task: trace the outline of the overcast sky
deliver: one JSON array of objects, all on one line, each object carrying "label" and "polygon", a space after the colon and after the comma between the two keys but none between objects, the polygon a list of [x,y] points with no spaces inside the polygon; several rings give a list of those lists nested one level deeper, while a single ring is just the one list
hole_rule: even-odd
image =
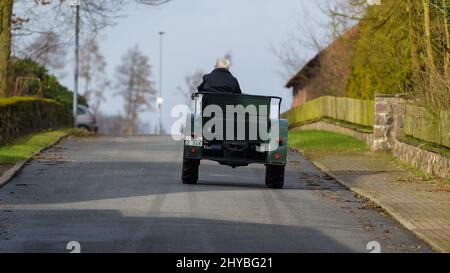
[{"label": "overcast sky", "polygon": [[[232,72],[239,80],[244,93],[280,96],[284,98],[283,110],[287,110],[291,102],[291,91],[283,87],[285,82],[277,72],[279,62],[270,49],[270,44],[279,45],[288,38],[290,33],[296,29],[295,20],[302,21],[303,14],[308,13],[311,18],[327,20],[317,8],[317,1],[308,0],[175,0],[161,7],[145,7],[141,5],[131,5],[126,12],[129,16],[119,19],[116,26],[106,29],[99,42],[101,50],[107,61],[110,79],[114,81],[114,71],[124,53],[130,48],[137,44],[144,53],[148,55],[153,66],[153,82],[158,83],[159,61],[159,31],[165,30],[163,84],[163,96],[165,100],[163,107],[163,127],[169,131],[171,126],[170,110],[174,105],[183,103],[183,99],[177,93],[177,86],[182,85],[186,75],[200,69],[209,73],[212,69],[216,59],[229,51],[233,54],[233,62]],[[122,103],[120,99],[113,96],[114,90],[109,90],[107,97],[107,101],[102,107],[102,112],[109,114],[117,114],[122,111]],[[142,113],[141,120],[150,122],[153,129],[155,125],[155,115],[151,113]],[[72,88],[72,77],[66,77],[63,83]],[[306,58],[313,56],[314,52],[304,51]],[[324,31],[319,28],[313,31]]]}]

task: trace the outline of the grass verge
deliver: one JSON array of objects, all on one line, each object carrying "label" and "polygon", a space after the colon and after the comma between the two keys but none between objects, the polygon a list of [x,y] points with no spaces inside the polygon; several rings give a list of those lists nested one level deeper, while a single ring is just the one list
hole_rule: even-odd
[{"label": "grass verge", "polygon": [[76,129],[68,128],[62,129],[55,130],[36,133],[17,138],[16,140],[9,144],[0,147],[0,164],[14,164],[20,161],[24,160],[46,146],[58,140],[58,139],[66,134],[76,131]]},{"label": "grass verge", "polygon": [[400,141],[410,145],[418,147],[423,149],[429,151],[443,155],[447,157],[450,157],[450,148],[448,148],[438,144],[427,142],[408,136],[406,136],[402,138],[401,137]]},{"label": "grass verge", "polygon": [[324,131],[303,130],[301,131],[290,131],[288,141],[290,146],[302,150],[307,156],[312,157],[319,156],[325,153],[338,153],[361,152],[369,151],[366,145],[364,142],[349,136],[337,133]]}]

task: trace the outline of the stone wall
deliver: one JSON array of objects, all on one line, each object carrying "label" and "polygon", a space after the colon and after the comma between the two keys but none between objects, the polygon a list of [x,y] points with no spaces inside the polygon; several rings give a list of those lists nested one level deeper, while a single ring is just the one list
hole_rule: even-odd
[{"label": "stone wall", "polygon": [[374,108],[375,108],[374,115],[374,125],[372,150],[377,151],[390,151],[394,148],[395,140],[404,136],[404,117],[406,110],[407,97],[403,95],[397,95],[393,96],[385,95],[378,95],[375,97]]},{"label": "stone wall", "polygon": [[406,109],[408,102],[408,97],[404,95],[387,96],[385,95],[377,95],[375,99],[375,120],[373,142],[372,150],[377,151],[386,151],[391,152],[395,157],[404,162],[414,166],[429,174],[441,177],[449,177],[450,163],[449,157],[411,145],[404,143],[399,140],[405,136],[404,124],[405,122]]},{"label": "stone wall", "polygon": [[393,146],[393,139],[391,134],[393,126],[393,106],[394,98],[386,97],[376,97],[374,102],[375,112],[374,120],[373,139],[372,149],[375,151],[384,151],[391,150]]},{"label": "stone wall", "polygon": [[429,174],[441,177],[450,178],[450,172],[449,174],[450,164],[450,158],[430,151],[425,150],[421,148],[401,142],[394,139],[392,152],[394,156],[400,160],[417,168]]}]

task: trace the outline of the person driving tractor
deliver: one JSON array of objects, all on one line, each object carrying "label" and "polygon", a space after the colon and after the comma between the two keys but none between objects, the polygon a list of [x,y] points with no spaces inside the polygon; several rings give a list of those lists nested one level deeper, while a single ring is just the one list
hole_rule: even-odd
[{"label": "person driving tractor", "polygon": [[198,92],[212,92],[223,93],[242,94],[238,80],[235,78],[229,70],[231,64],[229,60],[224,58],[218,59],[214,69],[211,73],[204,76],[203,81],[198,88]]}]

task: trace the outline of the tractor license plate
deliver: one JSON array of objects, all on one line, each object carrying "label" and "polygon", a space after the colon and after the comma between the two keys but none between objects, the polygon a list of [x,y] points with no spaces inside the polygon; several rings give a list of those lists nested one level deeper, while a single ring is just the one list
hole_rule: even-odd
[{"label": "tractor license plate", "polygon": [[186,146],[201,147],[203,146],[203,142],[202,138],[196,138],[198,139],[188,138],[190,137],[186,138],[185,143]]}]

